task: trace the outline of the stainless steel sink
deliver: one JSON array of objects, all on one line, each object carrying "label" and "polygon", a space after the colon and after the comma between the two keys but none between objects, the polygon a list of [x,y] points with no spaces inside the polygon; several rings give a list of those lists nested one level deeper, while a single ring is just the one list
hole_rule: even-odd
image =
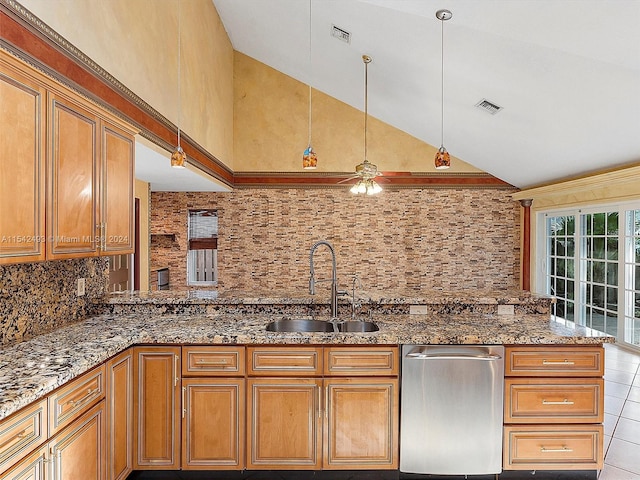
[{"label": "stainless steel sink", "polygon": [[277,332],[334,332],[336,331],[333,323],[325,321],[308,319],[289,319],[287,320],[281,320],[270,322],[266,327],[266,331]]},{"label": "stainless steel sink", "polygon": [[362,333],[379,331],[378,325],[372,322],[368,321],[347,321],[343,322],[337,323],[338,330],[341,332],[345,332]]},{"label": "stainless steel sink", "polygon": [[316,332],[333,333],[337,332],[350,333],[359,333],[374,332],[379,330],[378,325],[372,322],[366,321],[355,321],[333,322],[319,320],[305,319],[288,319],[270,322],[266,327],[266,330],[272,332]]}]

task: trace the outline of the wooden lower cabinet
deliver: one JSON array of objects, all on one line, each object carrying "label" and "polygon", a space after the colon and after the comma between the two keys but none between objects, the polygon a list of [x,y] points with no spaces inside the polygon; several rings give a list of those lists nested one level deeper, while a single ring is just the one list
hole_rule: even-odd
[{"label": "wooden lower cabinet", "polygon": [[133,468],[133,349],[128,349],[107,362],[106,367],[106,402],[107,444],[106,450],[107,480],[125,480]]},{"label": "wooden lower cabinet", "polygon": [[5,480],[45,480],[47,469],[49,464],[47,455],[48,449],[46,445],[45,445],[24,458],[11,469],[0,476],[0,479]]},{"label": "wooden lower cabinet", "polygon": [[599,346],[511,346],[506,348],[505,380],[503,470],[594,470],[603,468],[603,450],[604,384],[602,377],[604,369],[604,347]]},{"label": "wooden lower cabinet", "polygon": [[[397,347],[383,346],[351,347],[300,347],[289,350],[286,346],[248,347],[247,367],[249,374],[247,400],[248,423],[247,430],[247,469],[333,469],[337,470],[376,469],[397,469],[399,424],[398,356]],[[302,370],[307,370],[310,378],[300,378]]]},{"label": "wooden lower cabinet", "polygon": [[245,378],[184,378],[182,385],[183,394],[182,435],[182,469],[189,470],[197,469],[212,470],[216,469],[231,470],[244,470],[245,434]]},{"label": "wooden lower cabinet", "polygon": [[325,407],[323,469],[364,469],[385,468],[394,469],[398,468],[398,435],[399,431],[398,418],[398,380],[390,378],[353,378],[325,379]]},{"label": "wooden lower cabinet", "polygon": [[505,469],[518,470],[578,470],[599,469],[603,468],[603,425],[581,425],[567,426],[550,425],[540,426],[529,426],[506,427],[504,434],[504,459]]},{"label": "wooden lower cabinet", "polygon": [[322,384],[322,378],[249,378],[248,383],[247,408],[248,420],[247,448],[248,450],[247,469],[304,469],[315,470],[321,468],[322,413],[320,408]]},{"label": "wooden lower cabinet", "polygon": [[181,347],[162,346],[152,347],[134,347],[134,387],[135,391],[134,404],[134,469],[147,470],[155,469],[172,470],[180,468],[180,434],[181,420],[180,391],[181,385],[180,370]]},{"label": "wooden lower cabinet", "polygon": [[50,480],[106,480],[105,445],[106,441],[105,422],[105,402],[101,401],[59,433],[49,443],[49,451],[51,463],[51,473]]}]

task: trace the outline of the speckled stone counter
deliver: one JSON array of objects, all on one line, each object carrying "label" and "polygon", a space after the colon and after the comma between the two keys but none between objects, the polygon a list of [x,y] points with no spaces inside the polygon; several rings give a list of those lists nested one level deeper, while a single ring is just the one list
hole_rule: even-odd
[{"label": "speckled stone counter", "polygon": [[[170,290],[166,291],[114,293],[99,300],[107,313],[120,314],[148,312],[155,313],[198,314],[233,313],[246,313],[261,314],[280,313],[304,315],[328,315],[329,302],[328,291],[320,290],[317,295],[309,295],[306,291],[286,292],[255,292],[227,291],[220,293],[208,290]],[[357,290],[355,295],[358,312],[362,314],[375,313],[408,314],[412,305],[420,305],[425,307],[428,314],[496,313],[499,305],[513,305],[515,314],[534,314],[549,315],[554,298],[519,290],[446,292],[440,291],[402,292]],[[341,317],[350,314],[352,306],[351,296],[347,295],[339,298],[339,310]]]},{"label": "speckled stone counter", "polygon": [[480,314],[432,315],[388,315],[374,314],[371,319],[379,325],[380,331],[369,333],[282,333],[266,332],[265,327],[271,320],[282,319],[284,315],[151,315],[146,314],[116,315],[105,314],[85,320],[4,348],[0,353],[0,419],[4,418],[130,346],[138,344],[432,344],[599,344],[613,341],[613,337],[607,337],[580,327],[570,328],[548,320],[543,315],[500,315]]}]

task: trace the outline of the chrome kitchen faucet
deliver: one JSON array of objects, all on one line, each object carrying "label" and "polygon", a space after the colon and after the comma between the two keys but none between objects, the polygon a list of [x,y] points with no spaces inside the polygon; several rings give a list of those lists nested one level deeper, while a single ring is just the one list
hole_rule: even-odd
[{"label": "chrome kitchen faucet", "polygon": [[346,294],[347,292],[338,291],[337,286],[337,278],[336,257],[334,249],[331,243],[325,240],[320,240],[311,246],[309,259],[310,263],[310,268],[309,291],[310,295],[315,295],[315,284],[319,282],[330,281],[325,279],[316,281],[314,269],[313,256],[317,248],[322,245],[326,246],[330,251],[332,259],[331,295],[331,320],[337,319],[338,299],[338,295]]}]

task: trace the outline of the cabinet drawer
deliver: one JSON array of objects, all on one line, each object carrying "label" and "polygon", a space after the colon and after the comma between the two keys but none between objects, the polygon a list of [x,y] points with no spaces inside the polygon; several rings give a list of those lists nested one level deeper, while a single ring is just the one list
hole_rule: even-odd
[{"label": "cabinet drawer", "polygon": [[507,378],[505,382],[505,402],[504,423],[603,423],[604,380],[597,378],[573,379],[529,379]]},{"label": "cabinet drawer", "polygon": [[248,347],[248,375],[267,375],[271,376],[278,375],[295,376],[299,375],[303,376],[318,375],[322,374],[322,347]]},{"label": "cabinet drawer", "polygon": [[182,374],[185,376],[211,376],[212,374],[216,376],[242,376],[245,372],[245,355],[244,347],[194,346],[187,346],[182,349],[183,353]]},{"label": "cabinet drawer", "polygon": [[105,365],[101,366],[82,376],[68,383],[49,396],[49,435],[52,435],[71,422],[80,415],[105,396]]},{"label": "cabinet drawer", "polygon": [[503,469],[508,470],[533,470],[537,469],[572,470],[601,469],[603,465],[603,427],[599,425],[577,425],[575,426],[541,426],[519,427],[505,427],[504,438],[504,462]]},{"label": "cabinet drawer", "polygon": [[348,376],[357,376],[361,375],[372,376],[378,375],[383,376],[394,376],[398,375],[398,349],[395,347],[374,347],[368,346],[364,348],[340,347],[327,347],[324,351],[324,372],[326,375],[337,376],[343,375]]},{"label": "cabinet drawer", "polygon": [[542,347],[506,347],[505,376],[567,376],[582,377],[587,376],[602,377],[604,372],[604,351],[602,347],[561,347],[546,346]]},{"label": "cabinet drawer", "polygon": [[0,473],[6,471],[9,467],[13,465],[25,455],[47,439],[47,403],[45,399],[31,405],[12,416],[0,422]]}]

